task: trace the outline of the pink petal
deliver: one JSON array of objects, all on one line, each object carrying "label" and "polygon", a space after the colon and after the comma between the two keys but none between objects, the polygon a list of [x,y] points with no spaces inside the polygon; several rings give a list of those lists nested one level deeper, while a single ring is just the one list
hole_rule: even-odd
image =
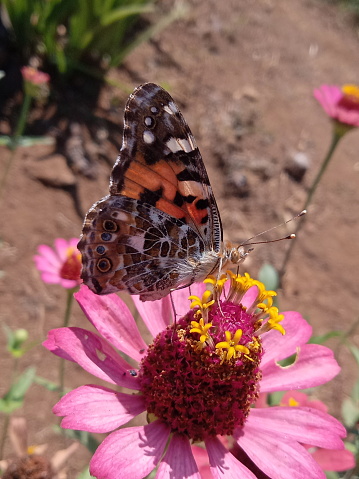
[{"label": "pink petal", "polygon": [[41,274],[41,278],[43,282],[50,284],[60,284],[61,280],[61,279],[58,274],[54,273],[42,272]]},{"label": "pink petal", "polygon": [[102,433],[111,431],[126,423],[131,419],[145,410],[143,397],[139,395],[131,395],[119,392],[103,387],[95,385],[86,385],[78,388],[68,393],[54,406],[53,411],[57,416],[65,416],[61,424],[62,428],[68,428],[78,430],[82,430],[97,433]]},{"label": "pink petal", "polygon": [[172,477],[178,478],[195,479],[202,479],[193,456],[189,440],[190,439],[175,433],[171,440],[165,455],[161,462],[156,475],[156,479],[168,479]]},{"label": "pink petal", "polygon": [[250,471],[227,450],[219,440],[218,438],[206,439],[205,443],[209,458],[211,472],[214,479],[255,479],[255,475]]},{"label": "pink petal", "polygon": [[138,390],[140,388],[137,376],[131,376],[132,368],[104,339],[89,331],[79,328],[72,327],[56,329],[51,331],[51,341],[45,341],[43,345],[60,357],[70,356],[71,360],[77,363],[84,369],[95,376],[108,382],[132,389]]},{"label": "pink petal", "polygon": [[54,250],[47,245],[39,245],[38,248],[38,252],[44,259],[48,261],[48,263],[55,267],[60,269],[62,264],[62,262]]},{"label": "pink petal", "polygon": [[300,348],[296,360],[291,366],[283,367],[279,366],[273,360],[272,364],[267,364],[262,368],[263,376],[260,384],[261,392],[269,392],[296,389],[305,389],[323,384],[329,381],[339,373],[340,368],[334,357],[333,352],[329,349],[323,346],[314,344],[306,344]]},{"label": "pink petal", "polygon": [[69,239],[68,243],[69,247],[71,247],[77,250],[78,252],[77,247],[77,245],[79,241],[79,238],[74,237],[74,238]]},{"label": "pink petal", "polygon": [[60,285],[64,288],[68,289],[72,289],[80,285],[78,280],[70,280],[62,278],[60,278]]},{"label": "pink petal", "polygon": [[137,309],[140,315],[147,327],[153,337],[155,337],[162,331],[171,323],[172,311],[170,300],[170,297],[168,296],[160,300],[143,302],[139,298],[139,296],[133,296],[132,298]]},{"label": "pink petal", "polygon": [[66,240],[62,238],[57,238],[54,243],[55,247],[55,249],[61,261],[61,262],[65,262],[67,258],[67,252],[69,248],[69,242]]},{"label": "pink petal", "polygon": [[179,289],[173,292],[172,295],[173,302],[177,317],[181,318],[189,312],[190,308],[191,301],[187,298],[192,295],[195,295],[201,298],[207,286],[203,283],[193,283],[190,287]]},{"label": "pink petal", "polygon": [[257,286],[252,286],[254,287],[250,287],[249,289],[244,295],[241,302],[243,306],[247,308],[247,309],[251,307],[256,299],[259,291]]},{"label": "pink petal", "polygon": [[61,265],[58,264],[54,265],[48,261],[48,259],[41,256],[34,256],[34,260],[36,267],[39,271],[44,272],[54,273],[58,275],[60,270]]},{"label": "pink petal", "polygon": [[44,347],[57,356],[69,361],[76,362],[72,357],[60,348],[57,346],[56,339],[58,330],[54,329],[49,331],[48,334],[47,338],[42,344]]},{"label": "pink petal", "polygon": [[142,479],[148,475],[156,466],[162,456],[171,430],[161,422],[157,421],[144,426],[121,429],[110,434],[97,449],[90,463],[90,474],[99,479],[118,479],[118,477],[136,479]]},{"label": "pink petal", "polygon": [[295,353],[297,348],[305,344],[311,336],[312,332],[312,328],[302,317],[299,313],[291,311],[283,312],[284,316],[284,320],[280,323],[286,331],[284,338],[277,330],[272,330],[262,336],[262,341],[264,353],[261,365],[262,369],[264,370],[267,363],[271,364],[275,361],[285,359]]},{"label": "pink petal", "polygon": [[265,432],[280,431],[280,434],[286,436],[287,440],[293,440],[315,446],[333,449],[343,449],[344,445],[340,437],[345,437],[346,433],[345,429],[341,423],[329,415],[320,411],[306,407],[283,407],[279,406],[262,409],[252,409],[246,423],[246,428],[248,424],[254,429]]},{"label": "pink petal", "polygon": [[242,430],[243,435],[237,438],[238,444],[255,464],[266,474],[271,478],[280,479],[325,479],[324,473],[303,446],[292,440],[288,440],[287,435],[281,435],[280,431],[264,432],[247,423]]},{"label": "pink petal", "polygon": [[206,451],[203,447],[192,445],[192,452],[196,462],[202,479],[213,479],[213,477],[210,471],[209,460],[208,455]]},{"label": "pink petal", "polygon": [[147,345],[143,340],[139,332],[133,316],[123,301],[115,294],[100,296],[93,293],[87,287],[83,285],[78,293],[74,295],[79,304],[86,316],[104,338],[112,344],[118,349],[132,358],[139,362],[142,358],[147,349]]},{"label": "pink petal", "polygon": [[343,450],[338,450],[318,449],[311,453],[313,457],[323,470],[330,471],[344,471],[349,470],[355,467],[355,457],[353,453],[345,449]]}]

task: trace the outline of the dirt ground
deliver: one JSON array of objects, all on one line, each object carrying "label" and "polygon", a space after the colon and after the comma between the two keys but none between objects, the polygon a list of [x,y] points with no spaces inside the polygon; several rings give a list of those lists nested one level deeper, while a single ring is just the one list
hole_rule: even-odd
[{"label": "dirt ground", "polygon": [[[119,131],[113,133],[116,143],[121,141],[123,107],[129,91],[144,81],[153,81],[166,87],[180,106],[198,143],[210,177],[221,213],[225,236],[233,242],[239,242],[287,219],[301,210],[307,189],[315,175],[328,148],[331,137],[330,122],[312,95],[313,89],[323,84],[359,83],[358,33],[346,13],[320,0],[239,0],[187,0],[187,14],[127,57],[123,68],[110,73],[111,78],[127,86],[128,93],[111,86],[102,87],[96,110],[107,111]],[[20,362],[21,369],[34,364],[39,375],[57,381],[57,360],[39,345],[49,329],[61,326],[65,305],[65,292],[56,286],[43,284],[31,260],[39,244],[52,244],[56,237],[79,237],[82,223],[81,214],[108,192],[108,179],[117,148],[112,144],[108,161],[99,159],[91,179],[75,174],[65,165],[62,155],[54,154],[52,147],[35,147],[18,149],[6,187],[5,199],[1,207],[1,227],[0,267],[5,273],[0,283],[1,321],[12,328],[25,327],[38,344]],[[316,194],[303,232],[299,238],[278,297],[281,310],[298,310],[311,323],[316,336],[334,330],[349,331],[358,318],[359,304],[357,296],[359,261],[358,246],[359,224],[359,131],[353,130],[342,140]],[[29,424],[29,440],[31,444],[49,443],[49,454],[71,442],[53,432],[54,417],[50,410],[58,397],[38,386],[32,386],[20,415],[25,415]],[[318,396],[329,404],[331,413],[339,417],[342,400],[350,393],[358,373],[355,363],[345,347],[330,340],[343,371],[334,381],[318,390]],[[264,261],[281,268],[288,242],[257,246],[242,269],[255,276]],[[303,153],[309,161],[309,168],[302,182],[296,182],[285,171],[286,166],[295,153]],[[68,364],[66,386],[71,388],[94,381],[76,365]],[[3,335],[0,344],[1,396],[6,391],[11,363],[5,351]],[[90,457],[82,446],[69,463],[69,478],[82,469]],[[76,305],[70,324],[86,327],[86,321]],[[269,239],[290,233],[296,227],[292,224],[265,236]],[[2,169],[9,153],[5,148],[0,148],[0,164]],[[59,183],[72,186],[67,188],[54,187],[54,175],[60,177]],[[350,340],[359,345],[358,329],[351,334]],[[74,98],[71,106],[75,111],[84,107]],[[73,200],[74,180],[79,200],[77,208]],[[164,1],[166,8],[173,3]]]}]

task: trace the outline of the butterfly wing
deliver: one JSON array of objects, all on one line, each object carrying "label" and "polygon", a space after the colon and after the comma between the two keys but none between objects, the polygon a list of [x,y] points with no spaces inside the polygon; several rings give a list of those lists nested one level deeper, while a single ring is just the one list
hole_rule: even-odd
[{"label": "butterfly wing", "polygon": [[164,89],[152,83],[148,83],[138,87],[130,97],[125,107],[123,145],[112,172],[110,183],[110,195],[122,195],[140,200],[161,210],[191,226],[202,238],[208,249],[219,251],[222,238],[222,230],[219,213],[206,170],[200,153],[189,127],[173,99]]},{"label": "butterfly wing", "polygon": [[[204,243],[192,228],[166,213],[134,199],[122,196],[109,196],[94,205],[87,215],[83,229],[83,236],[79,246],[82,251],[84,265],[82,275],[84,281],[96,294],[106,294],[124,290],[132,294],[140,294],[143,300],[159,299],[169,293],[171,289],[185,283],[194,281],[193,275],[205,249]],[[187,261],[190,256],[192,261]]]},{"label": "butterfly wing", "polygon": [[222,237],[222,230],[218,210],[203,162],[190,130],[178,108],[169,94],[158,86],[150,83],[138,87],[128,100],[125,111],[123,144],[111,175],[110,186],[110,195],[94,205],[86,216],[79,248],[82,253],[83,263],[82,279],[96,294],[106,294],[125,289],[131,294],[139,294],[142,300],[151,300],[163,297],[172,289],[202,279],[213,270],[217,263]]}]

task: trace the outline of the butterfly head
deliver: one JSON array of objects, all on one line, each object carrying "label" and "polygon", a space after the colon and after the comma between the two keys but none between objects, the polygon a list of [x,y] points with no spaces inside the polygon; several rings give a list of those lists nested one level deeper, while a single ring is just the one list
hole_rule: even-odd
[{"label": "butterfly head", "polygon": [[229,263],[233,265],[237,265],[243,262],[248,255],[253,249],[254,248],[251,248],[247,250],[241,245],[237,246],[234,246],[230,243],[226,243],[224,247],[225,247],[224,258],[225,256],[226,263]]}]

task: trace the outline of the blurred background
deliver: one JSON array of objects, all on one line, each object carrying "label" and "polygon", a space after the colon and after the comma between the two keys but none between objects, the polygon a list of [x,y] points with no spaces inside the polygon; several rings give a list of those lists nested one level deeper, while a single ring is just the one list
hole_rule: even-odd
[{"label": "blurred background", "polygon": [[[2,0],[1,5],[0,44],[0,175],[0,319],[5,332],[0,337],[0,397],[9,391],[14,360],[9,352],[9,332],[21,327],[29,331],[28,349],[17,362],[19,372],[36,367],[36,377],[23,392],[13,414],[26,417],[30,444],[48,444],[48,455],[69,446],[73,441],[53,428],[58,421],[50,412],[58,397],[41,379],[57,382],[57,359],[40,346],[50,328],[61,327],[66,306],[66,292],[60,286],[43,283],[32,259],[40,244],[54,245],[54,239],[79,237],[84,216],[93,203],[108,193],[109,174],[122,143],[123,109],[128,96],[136,86],[147,81],[158,83],[169,91],[183,112],[201,151],[220,209],[226,239],[237,244],[299,213],[331,141],[332,123],[313,96],[313,90],[323,84],[359,83],[359,2],[354,1],[301,0],[293,3],[285,0],[180,0],[88,0]],[[354,408],[353,387],[357,384],[359,354],[356,361],[352,354],[358,344],[359,198],[359,132],[355,129],[342,140],[318,188],[282,280],[278,297],[280,310],[297,310],[312,324],[314,333],[333,348],[343,372],[317,392],[334,416],[342,419],[343,405],[350,397]],[[265,263],[280,271],[290,242],[257,245],[241,270],[256,276]],[[67,462],[67,477],[80,477],[92,453],[82,444]],[[94,381],[76,365],[67,363],[65,386],[71,388]],[[47,73],[48,77],[28,80],[21,69],[25,65]],[[294,232],[294,222],[264,236],[268,240]],[[75,304],[70,324],[87,328],[86,320]],[[3,458],[13,454],[9,440],[4,442]],[[8,420],[9,412],[2,409],[0,426]],[[24,88],[33,82],[36,90]]]}]

